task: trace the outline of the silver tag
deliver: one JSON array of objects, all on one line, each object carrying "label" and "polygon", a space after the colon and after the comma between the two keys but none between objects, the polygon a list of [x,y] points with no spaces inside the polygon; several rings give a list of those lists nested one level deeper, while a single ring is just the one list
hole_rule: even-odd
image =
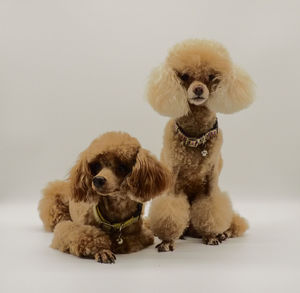
[{"label": "silver tag", "polygon": [[207,150],[203,150],[202,152],[201,150],[201,154],[204,158],[205,157],[208,155],[208,151]]}]

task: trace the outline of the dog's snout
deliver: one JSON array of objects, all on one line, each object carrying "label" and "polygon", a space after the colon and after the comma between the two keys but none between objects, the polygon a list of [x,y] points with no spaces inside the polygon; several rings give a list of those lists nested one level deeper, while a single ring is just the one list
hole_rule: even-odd
[{"label": "dog's snout", "polygon": [[93,178],[93,184],[96,185],[94,186],[98,188],[104,185],[106,181],[106,180],[107,179],[102,176],[98,176]]},{"label": "dog's snout", "polygon": [[194,88],[193,92],[198,96],[201,96],[203,93],[203,88],[201,87],[198,87]]}]

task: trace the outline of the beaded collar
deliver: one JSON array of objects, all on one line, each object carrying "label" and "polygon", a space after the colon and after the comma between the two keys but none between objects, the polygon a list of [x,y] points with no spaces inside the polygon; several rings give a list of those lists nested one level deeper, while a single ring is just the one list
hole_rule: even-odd
[{"label": "beaded collar", "polygon": [[199,145],[203,145],[211,138],[217,136],[218,132],[218,121],[216,118],[216,121],[213,127],[207,132],[199,137],[200,138],[194,137],[189,137],[186,135],[176,121],[175,125],[175,131],[183,142],[184,145],[195,148],[199,146]]}]

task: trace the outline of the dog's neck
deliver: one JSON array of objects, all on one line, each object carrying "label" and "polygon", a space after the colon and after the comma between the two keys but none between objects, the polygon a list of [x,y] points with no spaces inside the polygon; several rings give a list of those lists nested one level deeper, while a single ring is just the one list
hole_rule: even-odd
[{"label": "dog's neck", "polygon": [[190,112],[185,116],[181,117],[177,119],[176,120],[177,123],[187,136],[192,137],[198,137],[202,135],[212,129],[216,121],[216,113],[215,113],[210,110],[205,106],[199,105],[201,106],[191,105],[190,106]]},{"label": "dog's neck", "polygon": [[117,196],[101,196],[99,202],[99,204],[101,208],[101,214],[102,212],[104,218],[113,223],[116,222],[121,222],[128,219],[129,218],[136,212],[138,207],[138,203],[128,198],[125,198]]}]

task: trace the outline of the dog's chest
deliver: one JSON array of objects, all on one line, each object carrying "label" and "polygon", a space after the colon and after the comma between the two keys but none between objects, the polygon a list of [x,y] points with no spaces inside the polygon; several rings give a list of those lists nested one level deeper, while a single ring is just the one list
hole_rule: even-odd
[{"label": "dog's chest", "polygon": [[222,134],[220,130],[217,136],[210,139],[204,144],[197,147],[192,147],[184,145],[182,141],[175,133],[169,131],[169,136],[166,136],[162,155],[163,160],[172,168],[175,178],[175,192],[179,192],[183,191],[191,198],[197,194],[209,194],[212,175],[213,177],[213,172],[220,158],[220,150],[222,143]]}]

